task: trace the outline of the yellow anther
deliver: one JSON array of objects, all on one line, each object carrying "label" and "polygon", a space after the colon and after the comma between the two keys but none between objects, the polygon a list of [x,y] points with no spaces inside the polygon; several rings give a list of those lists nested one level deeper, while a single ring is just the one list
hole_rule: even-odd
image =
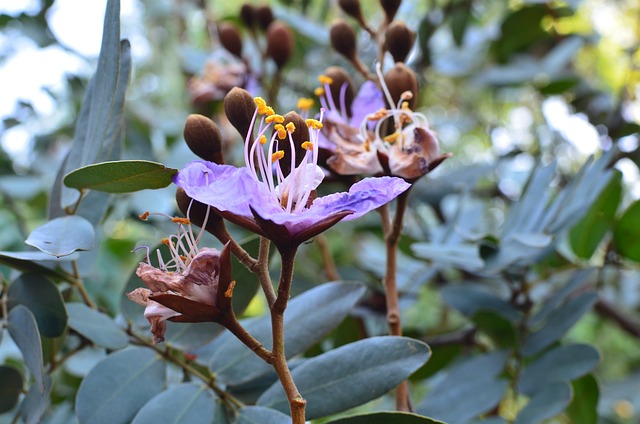
[{"label": "yellow anther", "polygon": [[255,97],[254,100],[255,105],[256,103],[258,113],[261,114],[266,114],[268,106],[267,106],[266,102],[263,98],[259,97]]},{"label": "yellow anther", "polygon": [[290,122],[286,124],[286,129],[289,133],[293,133],[294,132],[296,128],[294,123],[292,122]]},{"label": "yellow anther", "polygon": [[379,120],[387,116],[388,114],[388,110],[384,109],[381,109],[376,112],[368,116],[368,120],[373,121]]},{"label": "yellow anther", "polygon": [[264,145],[265,144],[267,143],[267,137],[264,135],[262,135],[259,139],[260,144]]},{"label": "yellow anther", "polygon": [[148,217],[150,214],[150,212],[148,211],[144,212],[143,214],[139,215],[139,218],[144,221],[146,221]]},{"label": "yellow anther", "polygon": [[313,148],[313,143],[310,142],[310,141],[306,141],[301,144],[301,147],[307,150],[312,150]]},{"label": "yellow anther", "polygon": [[406,111],[410,111],[409,104],[407,101],[403,101],[401,105],[401,109]]},{"label": "yellow anther", "polygon": [[266,119],[265,117],[265,122],[268,124],[275,122],[281,124],[284,122],[284,118],[282,115],[274,114],[273,114],[269,116],[268,115]]},{"label": "yellow anther", "polygon": [[186,261],[187,259],[188,258],[184,255],[179,255],[179,256],[182,261]]},{"label": "yellow anther", "polygon": [[177,223],[185,225],[190,225],[190,221],[188,218],[174,217],[170,220],[174,223]]},{"label": "yellow anther", "polygon": [[170,246],[171,244],[169,238],[162,238],[161,241],[161,243],[167,246]]},{"label": "yellow anther", "polygon": [[325,94],[325,92],[324,88],[320,87],[318,87],[314,90],[314,94],[319,97]]},{"label": "yellow anther", "polygon": [[326,84],[330,85],[333,84],[333,80],[332,78],[325,75],[320,75],[319,77],[318,75],[318,80],[322,85]]},{"label": "yellow anther", "polygon": [[399,131],[395,131],[395,132],[391,134],[384,137],[384,141],[388,142],[389,143],[394,143],[398,138],[400,134],[400,132]]},{"label": "yellow anther", "polygon": [[371,139],[367,138],[364,143],[364,148],[366,152],[370,152],[370,140]]},{"label": "yellow anther", "polygon": [[232,297],[232,294],[237,281],[234,280],[230,282],[228,289],[224,292],[225,297],[230,298]]},{"label": "yellow anther", "polygon": [[306,119],[305,122],[309,128],[315,129],[319,129],[323,128],[323,124],[318,120],[314,119]]},{"label": "yellow anther", "polygon": [[274,109],[271,107],[267,106],[264,113],[265,115],[270,116],[274,115],[275,113]]},{"label": "yellow anther", "polygon": [[274,127],[274,128],[277,132],[279,140],[280,139],[285,139],[287,134],[285,128],[282,124],[276,124]]},{"label": "yellow anther", "polygon": [[285,154],[286,153],[282,150],[280,150],[273,153],[271,158],[272,162],[275,162],[283,158]]},{"label": "yellow anther", "polygon": [[314,100],[310,98],[300,98],[298,101],[297,106],[299,110],[309,110],[314,104]]}]

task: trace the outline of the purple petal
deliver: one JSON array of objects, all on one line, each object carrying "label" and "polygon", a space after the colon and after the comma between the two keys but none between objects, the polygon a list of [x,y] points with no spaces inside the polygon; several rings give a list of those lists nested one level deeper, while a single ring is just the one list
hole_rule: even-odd
[{"label": "purple petal", "polygon": [[385,104],[382,92],[378,88],[374,82],[370,81],[366,81],[362,85],[352,104],[352,117],[350,123],[350,125],[356,128],[359,128],[362,122],[368,114],[373,113],[384,107],[385,109]]},{"label": "purple petal", "polygon": [[253,219],[250,209],[248,204],[272,203],[274,207],[279,207],[277,199],[266,190],[262,185],[254,179],[247,168],[238,168],[228,165],[221,165],[204,161],[193,161],[186,165],[174,178],[174,182],[183,189],[188,196],[202,203],[207,204],[221,211],[227,211],[235,215]]},{"label": "purple petal", "polygon": [[364,179],[353,185],[348,192],[336,193],[316,199],[307,212],[314,215],[321,216],[326,216],[339,211],[350,210],[355,212],[344,219],[351,220],[358,218],[371,211],[389,202],[408,189],[411,185],[402,179],[394,177],[373,177]]}]

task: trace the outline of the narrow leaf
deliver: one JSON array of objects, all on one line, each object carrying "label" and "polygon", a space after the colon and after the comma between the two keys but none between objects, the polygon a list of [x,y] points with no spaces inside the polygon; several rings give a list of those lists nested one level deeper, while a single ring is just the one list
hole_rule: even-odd
[{"label": "narrow leaf", "polygon": [[69,187],[79,189],[88,189],[113,193],[126,193],[149,189],[157,189],[166,187],[172,182],[172,178],[178,171],[177,169],[169,168],[160,163],[138,160],[104,162],[88,165],[73,171],[64,177],[64,184]]},{"label": "narrow leaf", "polygon": [[56,257],[61,257],[69,255],[77,251],[86,251],[94,249],[95,239],[95,232],[91,223],[85,219],[79,216],[72,215],[70,216],[56,218],[37,228],[30,234],[25,243],[37,248],[43,252]]},{"label": "narrow leaf", "polygon": [[38,389],[41,394],[45,392],[42,348],[40,336],[35,318],[29,309],[22,305],[18,305],[10,311],[8,318],[8,330],[10,335],[22,353],[26,365],[35,380]]},{"label": "narrow leaf", "polygon": [[81,383],[76,399],[76,411],[80,424],[129,424],[136,414],[147,402],[164,389],[165,385],[165,367],[161,358],[153,350],[142,348],[132,348],[111,354],[105,359],[96,365]]},{"label": "narrow leaf", "polygon": [[[293,369],[292,376],[301,394],[307,401],[307,419],[314,419],[349,409],[379,397],[396,386],[428,361],[431,353],[429,347],[422,342],[410,338],[385,336],[369,338],[343,346],[313,358]],[[281,385],[278,381],[258,399],[257,404],[285,412],[289,411],[289,405]]]}]

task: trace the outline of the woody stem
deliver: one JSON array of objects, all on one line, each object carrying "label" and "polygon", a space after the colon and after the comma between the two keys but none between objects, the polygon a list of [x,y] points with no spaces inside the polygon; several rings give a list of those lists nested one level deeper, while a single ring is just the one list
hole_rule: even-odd
[{"label": "woody stem", "polygon": [[284,313],[287,306],[293,276],[294,264],[294,260],[297,248],[294,247],[286,250],[280,251],[282,260],[281,271],[278,287],[278,294],[276,299],[271,308],[272,334],[273,343],[271,361],[285,392],[290,405],[291,416],[293,424],[305,424],[305,412],[306,402],[300,394],[291,375],[286,359],[284,341]]}]

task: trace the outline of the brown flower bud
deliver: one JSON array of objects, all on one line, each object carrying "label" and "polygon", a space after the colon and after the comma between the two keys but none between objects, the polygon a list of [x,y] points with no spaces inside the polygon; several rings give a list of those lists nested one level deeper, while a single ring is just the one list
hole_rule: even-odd
[{"label": "brown flower bud", "polygon": [[244,139],[247,135],[250,129],[251,120],[254,114],[256,107],[253,98],[249,92],[239,87],[235,87],[224,97],[224,111],[227,118],[230,122],[238,131]]},{"label": "brown flower bud", "polygon": [[255,11],[255,18],[259,26],[263,31],[267,31],[269,27],[274,20],[274,16],[272,10],[268,5],[258,7]]},{"label": "brown flower bud", "polygon": [[387,29],[385,35],[385,48],[393,57],[395,62],[404,62],[412,48],[415,40],[415,33],[408,28],[404,23],[395,21]]},{"label": "brown flower bud", "polygon": [[243,45],[241,35],[239,31],[235,25],[229,22],[223,22],[218,25],[218,31],[219,39],[223,47],[227,50],[233,54],[238,57],[242,57],[242,51]]},{"label": "brown flower bud", "polygon": [[362,19],[362,15],[361,8],[359,0],[339,0],[338,3],[340,8],[348,15],[360,21]]},{"label": "brown flower bud", "polygon": [[340,19],[331,26],[330,33],[331,44],[334,49],[348,59],[352,61],[356,59],[356,35],[352,27]]},{"label": "brown flower bud", "polygon": [[[292,111],[284,115],[284,122],[283,124],[286,128],[288,124],[292,123],[295,129],[291,134],[293,141],[293,146],[295,150],[296,166],[299,165],[307,151],[302,146],[303,143],[310,140],[309,135],[309,130],[306,124],[305,119],[296,112]],[[291,172],[291,145],[288,139],[280,140],[278,149],[284,151],[284,158],[280,160],[280,166],[282,171],[285,176]]]},{"label": "brown flower bud", "polygon": [[278,68],[282,68],[290,58],[292,56],[294,45],[293,35],[289,27],[284,23],[280,21],[275,21],[269,25],[266,35],[267,41],[267,56],[273,59]]},{"label": "brown flower bud", "polygon": [[403,63],[398,62],[388,71],[384,78],[385,83],[388,88],[394,103],[393,108],[399,102],[403,93],[408,91],[412,94],[411,98],[407,99],[409,107],[413,110],[418,92],[418,83],[416,73]]},{"label": "brown flower bud", "polygon": [[330,86],[331,95],[336,105],[340,108],[342,107],[341,96],[342,87],[346,84],[346,88],[344,92],[344,102],[346,107],[346,111],[347,116],[352,117],[351,108],[355,95],[354,82],[346,70],[338,66],[334,66],[327,68],[324,74],[325,75],[333,80]]},{"label": "brown flower bud", "polygon": [[380,0],[380,3],[386,15],[386,19],[387,23],[392,22],[398,10],[402,0]]},{"label": "brown flower bud", "polygon": [[202,115],[196,114],[192,114],[187,117],[184,129],[184,138],[191,151],[203,159],[220,164],[224,163],[222,148],[222,137],[218,126],[210,119]]},{"label": "brown flower bud", "polygon": [[240,13],[240,17],[242,21],[243,21],[247,28],[253,29],[256,23],[256,16],[257,12],[255,6],[249,3],[246,3],[241,6]]}]

